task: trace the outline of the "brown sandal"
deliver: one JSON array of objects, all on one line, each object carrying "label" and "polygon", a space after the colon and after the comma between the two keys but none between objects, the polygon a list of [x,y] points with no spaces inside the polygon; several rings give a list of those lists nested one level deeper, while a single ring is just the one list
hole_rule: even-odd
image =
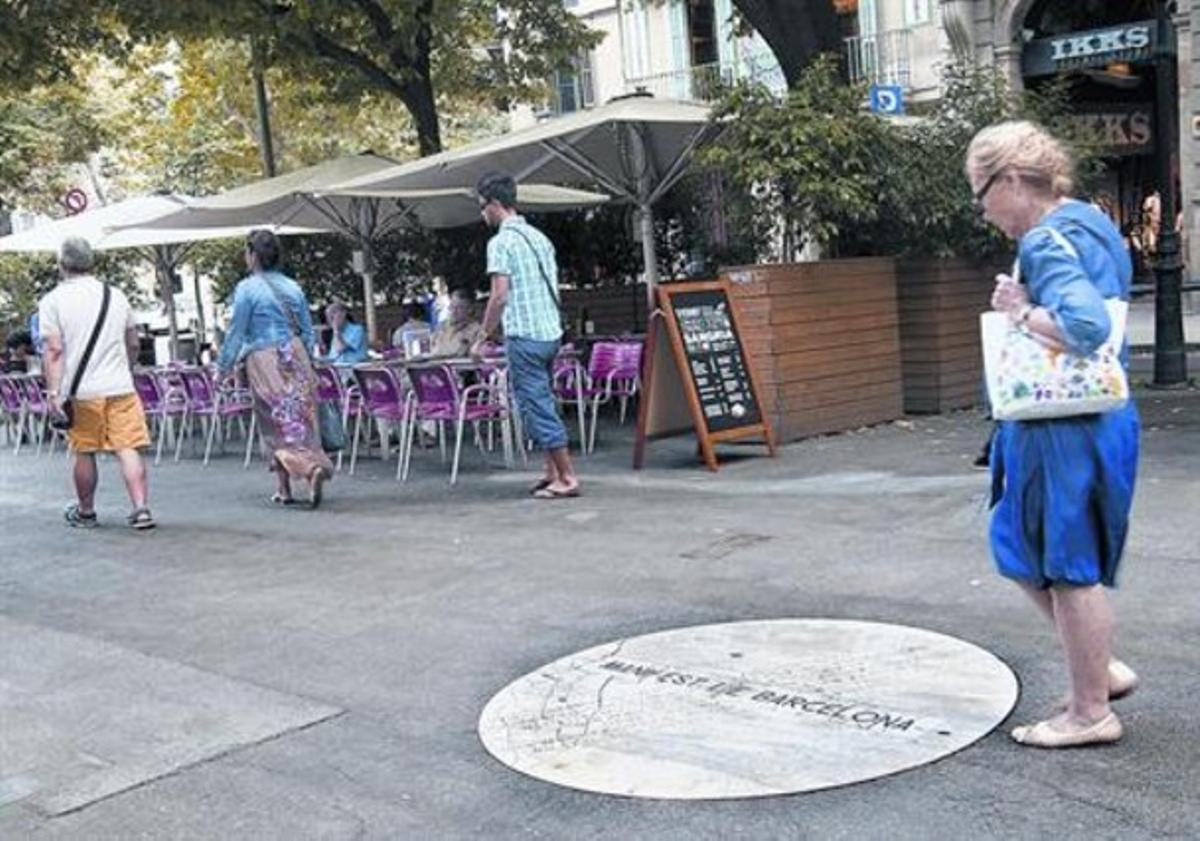
[{"label": "brown sandal", "polygon": [[328,471],[320,467],[316,467],[313,471],[309,478],[309,505],[310,509],[316,509],[320,506],[323,495],[323,484],[329,478]]}]

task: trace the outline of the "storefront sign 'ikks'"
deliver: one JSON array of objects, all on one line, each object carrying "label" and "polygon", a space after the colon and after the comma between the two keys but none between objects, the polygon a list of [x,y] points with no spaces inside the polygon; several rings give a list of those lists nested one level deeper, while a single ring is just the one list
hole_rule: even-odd
[{"label": "storefront sign 'ikks'", "polygon": [[1079,32],[1035,40],[1026,45],[1023,57],[1023,69],[1026,76],[1046,75],[1073,68],[1102,67],[1114,62],[1129,62],[1146,61],[1152,59],[1156,38],[1154,21],[1141,21],[1120,26]]}]

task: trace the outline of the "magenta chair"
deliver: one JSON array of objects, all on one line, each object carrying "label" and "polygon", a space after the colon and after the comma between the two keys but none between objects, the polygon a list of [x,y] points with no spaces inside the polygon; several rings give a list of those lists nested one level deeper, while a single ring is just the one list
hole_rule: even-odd
[{"label": "magenta chair", "polygon": [[564,407],[569,404],[574,406],[578,417],[580,450],[581,454],[587,454],[586,408],[588,403],[585,396],[586,382],[586,372],[576,356],[570,354],[556,356],[552,371],[552,390],[556,398]]},{"label": "magenta chair", "polygon": [[16,379],[6,376],[0,376],[0,412],[3,416],[4,425],[6,432],[6,443],[11,444],[15,441],[13,453],[17,455],[26,436],[31,430],[28,421],[28,415],[23,396],[23,390],[19,385]]},{"label": "magenta chair", "polygon": [[413,440],[421,422],[437,422],[439,427],[439,440],[445,442],[444,423],[449,422],[455,423],[455,443],[451,468],[450,485],[456,484],[464,427],[467,422],[474,423],[478,442],[478,424],[484,422],[500,424],[506,466],[512,467],[510,416],[503,377],[462,388],[453,369],[445,365],[424,366],[409,366],[408,373],[412,386],[414,399],[410,402],[402,442],[402,471],[399,478],[406,480],[409,472]]},{"label": "magenta chair", "polygon": [[[248,390],[235,388],[218,389],[210,372],[204,368],[183,368],[179,372],[186,398],[186,408],[181,428],[186,427],[190,436],[195,418],[200,418],[206,437],[203,463],[207,465],[210,459],[212,446],[217,433],[221,431],[221,448],[223,453],[229,423],[237,419],[247,439],[248,448],[252,447],[256,428],[256,420],[253,414],[253,398]],[[175,459],[179,460],[182,437],[177,437]],[[244,420],[250,418],[250,431],[246,432]]]},{"label": "magenta chair", "polygon": [[400,477],[403,459],[405,422],[409,397],[396,373],[387,366],[358,366],[353,372],[362,396],[359,410],[355,421],[349,474],[353,475],[356,465],[363,416],[367,418],[367,437],[369,442],[371,420],[375,421],[380,430],[382,457],[386,462],[389,452],[387,427],[395,426],[401,430],[401,443],[398,455],[397,478]]},{"label": "magenta chair", "polygon": [[620,405],[620,423],[624,424],[628,400],[637,395],[640,386],[641,359],[643,346],[642,342],[598,342],[593,346],[587,367],[586,382],[582,395],[591,403],[591,430],[586,449],[589,453],[594,451],[599,408],[600,404],[617,398]]},{"label": "magenta chair", "polygon": [[45,380],[42,376],[34,375],[14,380],[21,392],[25,408],[25,416],[31,432],[35,438],[37,446],[35,453],[39,457],[48,431],[50,436],[50,448],[49,453],[53,454],[57,440],[64,434],[49,425],[50,407],[45,395]]},{"label": "magenta chair", "polygon": [[[165,437],[169,434],[176,441],[181,434],[182,421],[187,411],[187,398],[181,389],[173,389],[166,386],[165,381],[151,371],[138,371],[133,374],[134,387],[142,404],[145,415],[157,426],[157,437],[155,464],[160,464]],[[176,430],[175,419],[180,420],[180,429]]]}]

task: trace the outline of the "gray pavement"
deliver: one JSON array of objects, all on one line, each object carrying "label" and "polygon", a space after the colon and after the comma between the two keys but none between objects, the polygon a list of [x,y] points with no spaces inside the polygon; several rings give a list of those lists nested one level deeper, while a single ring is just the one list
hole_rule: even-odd
[{"label": "gray pavement", "polygon": [[[522,495],[532,471],[505,472],[468,452],[458,488],[449,489],[434,453],[415,454],[413,482],[401,487],[377,460],[333,482],[320,512],[271,509],[264,501],[271,484],[258,463],[246,472],[232,455],[203,468],[194,457],[151,472],[158,531],[137,535],[121,525],[125,504],[113,463],[103,465],[100,529],[83,533],[62,527],[59,512],[68,490],[65,459],[0,453],[0,748],[0,839],[846,838],[1196,838],[1200,828],[1197,716],[1200,565],[1200,391],[1140,393],[1145,432],[1133,531],[1117,601],[1120,653],[1143,675],[1143,689],[1117,706],[1128,732],[1119,746],[1074,752],[1037,752],[1015,746],[1003,728],[954,756],[886,779],[805,795],[722,802],[669,802],[622,799],[567,790],[513,773],[485,754],[474,731],[483,704],[508,682],[560,656],[616,638],[691,624],[786,617],[869,619],[931,628],[981,645],[1011,663],[1025,685],[1012,722],[1042,715],[1064,689],[1056,641],[1013,587],[992,574],[986,546],[985,476],[969,468],[988,427],[972,412],[919,418],[789,445],[772,461],[750,446],[729,446],[719,475],[698,468],[687,438],[652,443],[647,471],[629,471],[630,428],[603,427],[597,454],[580,462],[588,494],[577,501],[537,502]],[[142,763],[143,782],[67,805],[46,795],[81,762],[91,771],[119,761],[122,749]],[[36,713],[50,751],[20,726]],[[36,665],[61,660],[74,664],[68,675]]]}]

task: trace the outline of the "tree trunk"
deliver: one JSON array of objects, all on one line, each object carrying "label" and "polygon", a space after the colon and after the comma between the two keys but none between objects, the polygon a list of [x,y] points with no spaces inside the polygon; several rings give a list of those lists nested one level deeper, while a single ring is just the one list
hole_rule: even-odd
[{"label": "tree trunk", "polygon": [[830,0],[733,0],[735,7],[760,34],[770,47],[781,67],[789,89],[794,88],[801,74],[817,55],[826,52],[840,53],[842,46],[835,10]]},{"label": "tree trunk", "polygon": [[420,155],[424,157],[442,151],[439,121],[432,82],[427,77],[414,80],[404,85],[401,98],[414,120],[417,133]]}]

